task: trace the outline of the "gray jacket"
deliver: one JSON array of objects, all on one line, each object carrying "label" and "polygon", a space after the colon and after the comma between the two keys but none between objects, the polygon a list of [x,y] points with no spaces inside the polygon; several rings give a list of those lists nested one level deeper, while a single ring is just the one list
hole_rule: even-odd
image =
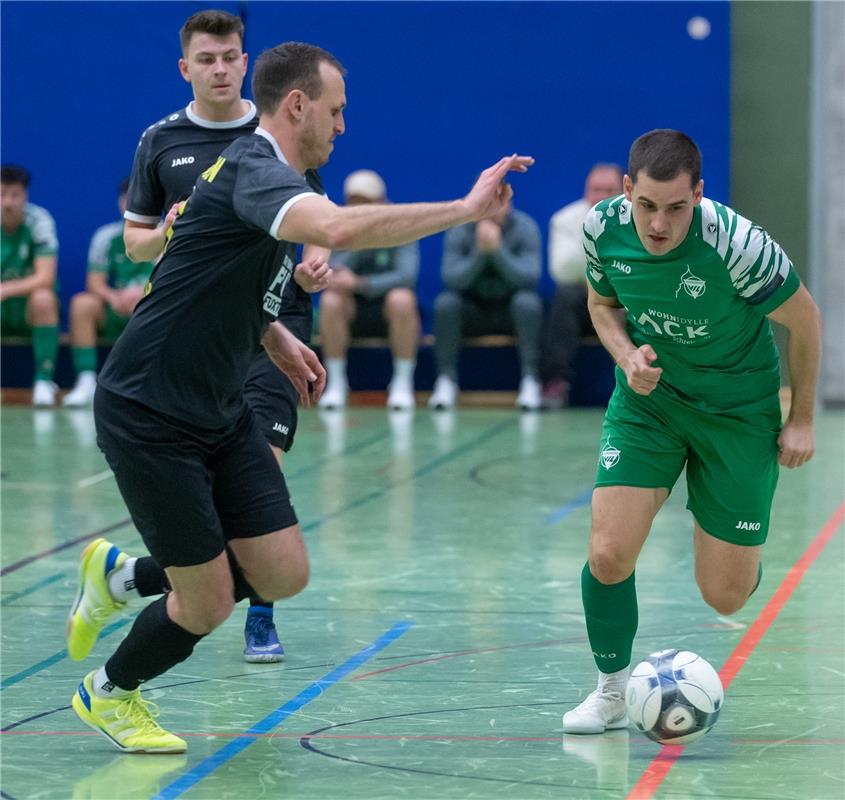
[{"label": "gray jacket", "polygon": [[513,210],[502,225],[502,247],[494,253],[479,253],[476,248],[476,223],[469,223],[446,232],[444,243],[444,252],[441,271],[443,281],[447,288],[464,293],[473,294],[482,299],[493,300],[505,299],[519,289],[535,289],[541,274],[541,237],[539,228],[535,221],[524,212]]},{"label": "gray jacket", "polygon": [[391,289],[401,287],[416,291],[419,268],[419,249],[417,241],[393,248],[384,248],[355,251],[340,251],[333,253],[330,259],[331,266],[345,266],[356,274],[368,278],[360,294],[369,299],[377,299],[387,294]]}]

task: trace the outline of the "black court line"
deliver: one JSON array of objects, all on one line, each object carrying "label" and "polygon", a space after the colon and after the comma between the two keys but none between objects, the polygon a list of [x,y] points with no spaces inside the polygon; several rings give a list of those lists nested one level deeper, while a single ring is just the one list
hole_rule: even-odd
[{"label": "black court line", "polygon": [[130,524],[132,522],[131,518],[127,518],[113,524],[64,542],[49,549],[32,555],[11,564],[0,569],[0,576],[8,574],[24,567],[33,562],[74,546],[80,543],[106,534]]}]

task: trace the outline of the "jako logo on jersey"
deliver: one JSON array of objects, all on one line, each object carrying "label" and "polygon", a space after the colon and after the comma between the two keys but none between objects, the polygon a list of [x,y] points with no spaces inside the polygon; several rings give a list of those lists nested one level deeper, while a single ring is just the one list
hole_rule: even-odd
[{"label": "jako logo on jersey", "polygon": [[290,432],[288,426],[283,425],[277,421],[273,426],[273,431],[281,433],[286,435]]},{"label": "jako logo on jersey", "polygon": [[195,160],[194,156],[184,156],[186,157],[174,158],[172,161],[171,167],[175,167],[180,166],[194,164]]},{"label": "jako logo on jersey", "polygon": [[761,523],[755,522],[739,521],[735,529],[739,530],[758,531],[761,529]]},{"label": "jako logo on jersey", "polygon": [[695,300],[702,295],[706,289],[706,284],[704,280],[694,275],[691,271],[688,264],[687,269],[683,275],[675,294],[676,298],[682,289]]},{"label": "jako logo on jersey", "polygon": [[631,274],[631,267],[624,263],[617,260],[613,260],[611,266],[616,269],[626,274]]},{"label": "jako logo on jersey", "polygon": [[611,444],[609,438],[605,443],[600,454],[600,462],[607,471],[617,464],[620,458],[621,451]]}]

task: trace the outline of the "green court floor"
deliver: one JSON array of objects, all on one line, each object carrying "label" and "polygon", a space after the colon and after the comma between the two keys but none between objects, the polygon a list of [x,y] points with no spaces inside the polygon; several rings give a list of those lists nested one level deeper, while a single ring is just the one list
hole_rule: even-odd
[{"label": "green court floor", "polygon": [[1,797],[19,800],[150,798],[290,798],[362,800],[377,798],[703,798],[839,800],[845,796],[845,551],[843,532],[845,415],[823,412],[818,419],[818,455],[806,468],[782,473],[766,552],[764,583],[739,615],[719,618],[697,595],[691,553],[692,527],[682,481],[659,516],[638,568],[640,624],[634,659],[668,646],[694,650],[717,666],[737,669],[719,722],[709,735],[678,754],[664,751],[632,729],[597,737],[562,736],[560,715],[593,688],[595,676],[582,618],[579,583],[589,524],[589,495],[598,445],[601,411],[585,410],[526,415],[507,410],[464,409],[451,414],[389,414],[381,408],[354,408],[330,416],[307,410],[285,469],[312,560],[312,583],[299,597],[277,606],[276,619],[288,656],[282,665],[253,665],[242,662],[244,608],[199,646],[192,658],[145,687],[145,696],[160,705],[163,725],[189,740],[186,756],[123,755],[76,719],[68,703],[82,675],[106,661],[142,603],[115,617],[85,663],[70,662],[64,649],[64,619],[74,595],[78,554],[87,542],[102,534],[135,555],[143,550],[96,443],[90,412],[9,407],[2,410],[2,650]]}]

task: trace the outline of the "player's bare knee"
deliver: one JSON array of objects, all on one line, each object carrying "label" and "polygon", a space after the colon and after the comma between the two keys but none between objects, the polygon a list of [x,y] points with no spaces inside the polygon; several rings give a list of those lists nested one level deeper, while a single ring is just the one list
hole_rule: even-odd
[{"label": "player's bare knee", "polygon": [[326,313],[339,315],[342,311],[344,299],[342,293],[328,288],[322,294],[320,300],[320,309],[321,315],[325,316]]},{"label": "player's bare knee", "polygon": [[390,317],[395,316],[405,318],[416,313],[416,295],[412,290],[405,288],[396,288],[389,291],[385,298],[385,314]]},{"label": "player's bare knee", "polygon": [[291,597],[304,590],[308,583],[310,575],[310,570],[307,558],[303,560],[298,559],[293,563],[289,564],[275,575],[256,580],[254,587],[259,596],[268,602],[272,602]]},{"label": "player's bare knee", "polygon": [[57,300],[55,294],[49,289],[40,288],[33,291],[29,298],[29,306],[31,318],[35,324],[50,324],[55,322],[58,312]]},{"label": "player's bare knee", "polygon": [[699,586],[702,598],[708,605],[721,615],[728,616],[736,613],[742,609],[750,595],[750,591],[737,585],[715,587],[699,581]]},{"label": "player's bare knee", "polygon": [[608,585],[619,583],[625,580],[632,572],[634,567],[611,548],[591,548],[589,559],[589,566],[591,574],[601,583]]},{"label": "player's bare knee", "polygon": [[70,312],[71,320],[95,318],[99,311],[99,301],[97,297],[90,293],[86,292],[82,292],[72,296],[70,307]]},{"label": "player's bare knee", "polygon": [[210,633],[222,624],[231,614],[235,606],[234,595],[230,587],[224,585],[218,589],[204,591],[189,595],[182,593],[174,592],[174,606],[173,611],[174,621],[195,634],[202,635]]}]

